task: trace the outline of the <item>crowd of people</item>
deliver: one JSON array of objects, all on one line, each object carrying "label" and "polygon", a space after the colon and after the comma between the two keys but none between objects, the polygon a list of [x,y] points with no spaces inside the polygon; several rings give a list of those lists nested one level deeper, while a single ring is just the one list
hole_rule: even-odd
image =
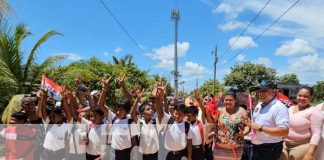
[{"label": "crowd of people", "polygon": [[297,104],[288,108],[276,97],[277,88],[275,82],[268,80],[263,80],[256,89],[258,94],[252,96],[252,101],[261,101],[254,106],[238,104],[235,91],[228,91],[217,96],[200,94],[199,90],[195,90],[194,97],[187,97],[185,101],[179,101],[176,96],[172,99],[167,98],[167,85],[160,81],[154,86],[149,96],[145,97],[144,91],[139,85],[130,91],[125,84],[125,76],[121,76],[117,80],[123,92],[125,98],[117,100],[116,104],[106,104],[106,98],[110,91],[109,86],[111,78],[103,77],[101,90],[93,90],[88,86],[84,86],[80,77],[75,82],[75,88],[71,89],[63,88],[61,92],[62,100],[57,101],[48,95],[48,88],[41,88],[35,95],[23,98],[21,105],[21,111],[12,114],[9,125],[3,125],[1,136],[5,145],[5,157],[9,160],[23,159],[30,160],[34,159],[51,160],[70,159],[83,160],[133,160],[137,159],[150,160],[180,160],[184,157],[189,160],[228,160],[232,159],[251,160],[311,160],[316,157],[316,151],[322,140],[324,106],[314,108],[310,104],[313,92],[311,87],[301,87],[296,98]]}]

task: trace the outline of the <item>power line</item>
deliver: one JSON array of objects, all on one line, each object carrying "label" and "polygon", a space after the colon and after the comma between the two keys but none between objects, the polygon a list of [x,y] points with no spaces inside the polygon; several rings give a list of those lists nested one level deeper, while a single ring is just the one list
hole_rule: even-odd
[{"label": "power line", "polygon": [[[292,5],[282,14],[269,26],[260,34],[253,39],[252,42],[257,40],[259,38],[267,31],[275,24],[289,11],[301,0],[297,0],[292,4],[294,5]],[[231,61],[237,56],[241,53],[248,47],[251,45],[251,41],[248,46],[240,50],[239,52],[229,59],[229,61],[227,61],[224,65],[228,64]]]},{"label": "power line", "polygon": [[233,43],[229,45],[229,46],[225,51],[220,57],[221,60],[224,56],[233,46],[240,38],[246,31],[257,18],[262,12],[270,2],[272,0],[268,0],[267,2],[263,7],[258,13],[249,23],[246,28],[242,31],[238,37],[238,38],[235,39]]},{"label": "power line", "polygon": [[109,13],[119,26],[126,34],[131,41],[136,45],[139,50],[145,54],[145,51],[143,49],[131,35],[126,29],[120,22],[117,18],[108,7],[102,0],[99,0],[108,13]]}]

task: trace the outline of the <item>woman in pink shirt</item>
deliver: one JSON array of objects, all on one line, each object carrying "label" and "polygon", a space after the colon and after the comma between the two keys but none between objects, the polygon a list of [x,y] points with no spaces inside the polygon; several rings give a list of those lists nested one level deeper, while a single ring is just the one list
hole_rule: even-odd
[{"label": "woman in pink shirt", "polygon": [[313,160],[317,146],[321,138],[321,132],[324,118],[320,110],[315,107],[311,107],[310,103],[312,98],[313,91],[312,88],[305,86],[300,89],[297,95],[297,105],[289,108],[289,133],[287,137],[285,137],[285,141],[282,155],[280,159],[283,160]]}]

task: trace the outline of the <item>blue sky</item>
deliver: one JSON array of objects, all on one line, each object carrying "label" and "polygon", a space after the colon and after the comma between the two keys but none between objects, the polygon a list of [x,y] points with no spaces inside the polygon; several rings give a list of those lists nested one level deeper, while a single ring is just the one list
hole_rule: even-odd
[{"label": "blue sky", "polygon": [[[324,0],[301,1],[279,20],[275,25],[256,41],[252,40],[293,4],[296,0],[272,0],[243,35],[239,39],[235,40],[268,0],[166,0],[102,0],[140,46],[134,44],[106,10],[99,0],[30,0],[26,1],[16,0],[8,0],[15,12],[11,17],[12,23],[24,23],[29,27],[33,35],[26,39],[23,46],[24,50],[29,51],[38,38],[48,30],[55,29],[64,35],[53,37],[42,46],[37,56],[37,62],[41,62],[50,55],[65,54],[69,55],[69,59],[66,63],[95,56],[105,61],[111,61],[113,56],[122,57],[128,53],[134,56],[136,64],[142,69],[148,69],[150,73],[163,75],[172,81],[173,58],[174,28],[170,15],[172,9],[177,7],[180,11],[179,32],[178,39],[179,65],[181,77],[179,81],[185,81],[185,90],[189,91],[195,87],[195,80],[197,77],[200,85],[204,80],[213,78],[213,56],[211,52],[217,44],[219,55],[225,55],[218,61],[217,79],[223,82],[223,78],[229,71],[231,66],[248,61],[256,63],[261,63],[276,69],[279,75],[287,73],[296,73],[303,84],[313,84],[317,81],[324,79],[324,19],[320,17],[324,15]],[[228,61],[242,49],[245,49],[231,61]],[[231,44],[229,51],[224,54]]]}]

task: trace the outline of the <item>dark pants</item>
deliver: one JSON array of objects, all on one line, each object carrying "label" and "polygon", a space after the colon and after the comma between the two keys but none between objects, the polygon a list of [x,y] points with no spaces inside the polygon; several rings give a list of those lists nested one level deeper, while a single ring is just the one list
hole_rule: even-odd
[{"label": "dark pants", "polygon": [[184,157],[188,156],[186,154],[186,149],[178,151],[169,151],[166,157],[166,160],[181,160],[183,156]]},{"label": "dark pants", "polygon": [[252,160],[253,154],[253,143],[252,145],[251,141],[247,140],[244,140],[243,147],[243,153],[241,159],[242,160]]},{"label": "dark pants", "polygon": [[151,154],[144,154],[142,155],[143,159],[144,160],[158,160],[158,152]]},{"label": "dark pants", "polygon": [[192,153],[192,160],[204,160],[205,159],[203,150],[201,146],[193,146]]},{"label": "dark pants", "polygon": [[132,147],[131,148],[127,148],[123,150],[115,150],[115,160],[130,160]]},{"label": "dark pants", "polygon": [[204,153],[206,160],[213,160],[213,157],[212,144],[205,144],[205,153]]},{"label": "dark pants", "polygon": [[63,160],[61,159],[65,158],[65,149],[63,149],[56,151],[49,150],[45,148],[43,148],[43,152],[42,159],[45,160]]},{"label": "dark pants", "polygon": [[283,142],[280,142],[276,143],[271,143],[267,144],[255,145],[253,143],[253,151],[252,160],[278,160],[280,157],[282,152],[283,146]]},{"label": "dark pants", "polygon": [[99,155],[91,155],[87,153],[86,155],[86,159],[89,160],[95,160],[97,158],[101,156]]}]

